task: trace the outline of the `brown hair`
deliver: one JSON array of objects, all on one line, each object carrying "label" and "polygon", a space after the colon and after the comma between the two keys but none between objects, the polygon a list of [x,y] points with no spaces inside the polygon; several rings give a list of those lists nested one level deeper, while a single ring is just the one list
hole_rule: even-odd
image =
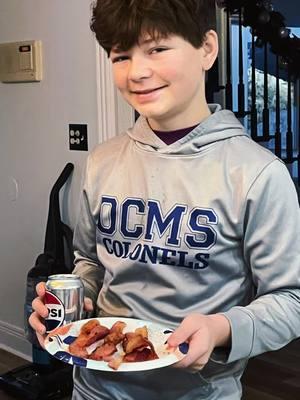
[{"label": "brown hair", "polygon": [[112,47],[116,46],[122,50],[126,51],[138,43],[141,33],[147,33],[154,39],[167,36],[170,34],[178,35],[188,41],[196,48],[201,47],[206,33],[209,29],[214,29],[215,23],[215,0],[97,0],[94,4],[92,10],[91,29],[95,34],[98,42],[106,51],[109,55]]}]

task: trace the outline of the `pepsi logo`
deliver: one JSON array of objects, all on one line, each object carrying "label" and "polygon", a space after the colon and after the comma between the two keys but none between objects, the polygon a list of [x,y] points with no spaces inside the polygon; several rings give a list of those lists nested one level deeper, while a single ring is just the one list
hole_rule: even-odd
[{"label": "pepsi logo", "polygon": [[64,305],[60,299],[55,295],[52,293],[48,291],[46,291],[45,296],[45,304],[47,308],[49,313],[47,318],[45,319],[46,331],[48,333],[55,329],[59,327],[63,324],[65,317],[65,309]]}]

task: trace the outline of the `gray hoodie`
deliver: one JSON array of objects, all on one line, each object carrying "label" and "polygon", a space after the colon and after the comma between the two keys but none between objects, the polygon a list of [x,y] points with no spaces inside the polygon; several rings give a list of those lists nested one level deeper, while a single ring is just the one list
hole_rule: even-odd
[{"label": "gray hoodie", "polygon": [[231,112],[211,104],[212,115],[202,122],[185,137],[168,146],[157,137],[143,117],[139,118],[133,128],[96,148],[88,158],[77,226],[75,232],[75,272],[84,280],[87,295],[91,297],[97,306],[97,315],[130,317],[158,322],[175,329],[187,314],[195,312],[206,314],[223,313],[230,321],[232,333],[231,347],[227,350],[216,348],[204,369],[195,374],[169,367],[142,373],[106,373],[76,368],[74,378],[74,399],[149,400],[238,399],[241,395],[240,377],[249,358],[264,352],[277,349],[300,336],[300,215],[296,191],[285,165],[270,152],[252,141],[245,132],[243,127]]}]

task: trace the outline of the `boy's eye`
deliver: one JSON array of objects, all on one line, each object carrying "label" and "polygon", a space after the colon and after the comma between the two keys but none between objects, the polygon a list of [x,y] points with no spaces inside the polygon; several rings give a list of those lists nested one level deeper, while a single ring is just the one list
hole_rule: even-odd
[{"label": "boy's eye", "polygon": [[118,63],[123,61],[128,60],[129,57],[127,56],[116,56],[112,58],[112,63]]},{"label": "boy's eye", "polygon": [[151,49],[150,53],[153,54],[162,52],[167,50],[167,48],[163,47],[156,47],[152,49]]}]

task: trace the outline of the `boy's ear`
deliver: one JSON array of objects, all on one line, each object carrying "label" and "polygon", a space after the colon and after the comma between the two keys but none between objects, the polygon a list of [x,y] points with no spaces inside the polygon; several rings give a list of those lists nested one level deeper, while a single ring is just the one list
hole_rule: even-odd
[{"label": "boy's ear", "polygon": [[207,71],[212,67],[218,55],[219,46],[218,45],[218,38],[217,33],[213,30],[208,30],[210,31],[206,32],[202,46],[203,53],[203,57],[202,61],[204,70]]}]

